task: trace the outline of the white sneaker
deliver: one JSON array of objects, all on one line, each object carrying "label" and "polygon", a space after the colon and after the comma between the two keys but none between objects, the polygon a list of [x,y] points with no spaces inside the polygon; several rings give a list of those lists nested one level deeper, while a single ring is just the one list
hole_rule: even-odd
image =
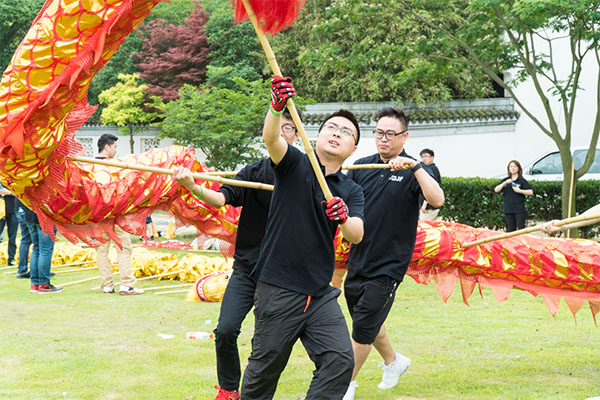
[{"label": "white sneaker", "polygon": [[358,386],[357,382],[355,381],[351,381],[347,390],[343,398],[343,400],[354,400],[355,392],[355,391]]},{"label": "white sneaker", "polygon": [[387,365],[383,362],[378,365],[383,368],[382,381],[378,385],[378,389],[389,389],[393,387],[397,384],[399,377],[410,367],[411,361],[409,358],[404,356],[399,353],[396,353],[396,358],[391,364]]},{"label": "white sneaker", "polygon": [[144,293],[144,290],[142,289],[134,288],[122,285],[121,285],[119,290],[119,294],[122,295],[136,295]]},{"label": "white sneaker", "polygon": [[114,293],[115,291],[113,286],[104,286],[102,287],[103,293],[108,294]]}]

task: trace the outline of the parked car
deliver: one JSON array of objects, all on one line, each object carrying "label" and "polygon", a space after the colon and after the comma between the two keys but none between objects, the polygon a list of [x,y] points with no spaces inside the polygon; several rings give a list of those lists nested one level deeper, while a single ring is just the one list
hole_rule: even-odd
[{"label": "parked car", "polygon": [[[562,163],[559,151],[548,152],[538,158],[523,168],[523,177],[528,180],[549,181],[553,180],[562,181],[563,177]],[[585,175],[579,179],[585,180],[594,179],[600,179],[600,148],[596,150],[595,159],[592,165]],[[575,148],[573,152],[574,168],[578,169],[583,165],[587,152],[587,148]]]}]

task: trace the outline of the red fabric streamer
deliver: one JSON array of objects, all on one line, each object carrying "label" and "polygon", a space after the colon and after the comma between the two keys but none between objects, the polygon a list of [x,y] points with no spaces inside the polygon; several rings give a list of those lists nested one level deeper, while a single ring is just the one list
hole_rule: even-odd
[{"label": "red fabric streamer", "polygon": [[[273,35],[286,28],[292,25],[297,18],[301,8],[304,4],[305,0],[247,0],[251,7],[263,32],[267,32]],[[234,8],[234,21],[238,23],[242,22],[248,18],[248,14],[246,9],[242,0],[232,0],[232,4]]]}]

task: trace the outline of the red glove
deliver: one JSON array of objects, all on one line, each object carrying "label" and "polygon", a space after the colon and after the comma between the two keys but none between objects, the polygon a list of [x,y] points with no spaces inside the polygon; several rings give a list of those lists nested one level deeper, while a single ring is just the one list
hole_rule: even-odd
[{"label": "red glove", "polygon": [[338,222],[340,225],[345,223],[347,220],[349,211],[347,206],[343,199],[339,197],[335,196],[326,204],[326,215],[330,220]]},{"label": "red glove", "polygon": [[295,95],[295,90],[292,84],[292,79],[289,77],[274,76],[271,80],[271,105],[274,111],[281,112],[285,106],[287,99]]}]

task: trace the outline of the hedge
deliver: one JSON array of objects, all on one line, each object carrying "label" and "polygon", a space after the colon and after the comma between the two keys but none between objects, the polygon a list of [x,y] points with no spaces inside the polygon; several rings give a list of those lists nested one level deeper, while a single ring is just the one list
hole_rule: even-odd
[{"label": "hedge", "polygon": [[[439,214],[442,219],[472,226],[478,228],[487,228],[497,230],[505,230],[503,207],[503,195],[492,190],[501,181],[497,179],[469,178],[443,178],[443,185],[446,201]],[[528,213],[528,225],[533,225],[540,222],[555,219],[562,219],[561,210],[561,199],[562,181],[531,181],[530,184],[534,192],[533,196],[527,197],[526,206]],[[576,209],[579,214],[600,202],[600,180],[585,180],[577,183],[576,190]],[[600,235],[600,224],[581,228],[581,237],[592,237]]]}]

